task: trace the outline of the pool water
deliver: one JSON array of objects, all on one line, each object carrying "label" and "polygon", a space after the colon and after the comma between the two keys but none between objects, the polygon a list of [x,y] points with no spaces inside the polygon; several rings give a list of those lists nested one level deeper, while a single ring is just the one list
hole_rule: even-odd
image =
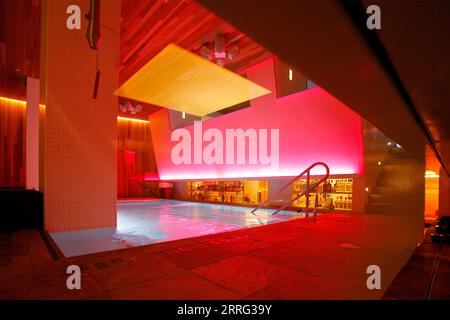
[{"label": "pool water", "polygon": [[55,232],[50,234],[54,241],[65,256],[69,257],[124,248],[133,247],[224,232],[268,224],[303,217],[305,215],[289,211],[283,211],[273,216],[274,209],[259,209],[256,213],[251,213],[252,208],[168,200],[154,200],[152,201],[120,201],[117,205],[117,227],[67,232]]}]

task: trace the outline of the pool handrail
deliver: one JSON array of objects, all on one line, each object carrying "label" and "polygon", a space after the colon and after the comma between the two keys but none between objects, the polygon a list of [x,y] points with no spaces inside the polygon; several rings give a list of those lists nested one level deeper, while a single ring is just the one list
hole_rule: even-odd
[{"label": "pool handrail", "polygon": [[[307,183],[305,190],[276,210],[272,215],[276,214],[281,211],[304,195],[306,195],[306,212],[309,208],[309,196],[310,190],[315,188],[328,179],[330,171],[328,165],[323,162],[315,162],[298,175],[291,180],[278,190],[276,194],[263,202],[257,207],[250,212],[253,213],[265,205],[270,201],[274,201],[273,197],[277,196],[282,192],[288,187],[301,178],[306,174]],[[312,169],[317,166],[322,166],[325,168],[326,172],[324,176],[311,186],[310,185],[310,173]]]}]

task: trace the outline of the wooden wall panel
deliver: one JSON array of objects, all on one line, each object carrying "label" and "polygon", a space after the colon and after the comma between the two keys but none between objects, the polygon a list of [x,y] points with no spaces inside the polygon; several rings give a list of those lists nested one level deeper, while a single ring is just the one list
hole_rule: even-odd
[{"label": "wooden wall panel", "polygon": [[[118,197],[137,197],[152,196],[152,192],[146,192],[144,188],[138,183],[130,179],[136,179],[142,183],[145,172],[157,172],[157,168],[152,143],[150,129],[150,125],[147,123],[122,120],[118,120],[117,141],[117,193]],[[6,100],[0,99],[0,187],[25,187],[25,114],[26,108],[25,104]],[[146,183],[153,192],[157,192],[157,182],[153,183]],[[135,153],[133,158],[131,153]]]},{"label": "wooden wall panel", "polygon": [[0,187],[25,187],[25,111],[26,109],[25,104],[8,100],[0,99]]},{"label": "wooden wall panel", "polygon": [[27,76],[35,78],[39,78],[40,38],[40,0],[0,0],[0,95],[20,99],[26,99],[26,93],[25,80]]},{"label": "wooden wall panel", "polygon": [[170,43],[174,43],[181,47],[199,54],[200,47],[207,42],[213,42],[217,34],[224,35],[228,44],[233,43],[239,47],[240,53],[234,60],[226,62],[225,67],[236,72],[263,61],[272,55],[269,51],[230,24],[192,0],[156,0],[152,1],[122,0],[121,42],[120,64],[119,68],[120,76],[120,84],[128,79],[137,71]]},{"label": "wooden wall panel", "polygon": [[[227,59],[225,67],[234,72],[240,71],[265,60],[272,55],[269,51],[213,13],[207,10],[193,0],[122,0],[122,13],[120,47],[119,82],[123,83],[170,43],[172,43],[198,54],[202,45],[206,43],[212,43],[218,34],[224,35],[226,40],[227,44],[233,43],[239,47],[240,54],[231,61]],[[135,115],[118,111],[120,116],[142,119],[148,119],[149,115],[161,108],[140,102],[143,107],[142,111]],[[121,103],[130,99],[120,98]],[[139,103],[135,101],[133,105]]]},{"label": "wooden wall panel", "polygon": [[[117,193],[119,198],[132,197],[142,197],[153,196],[150,192],[146,191],[142,185],[145,172],[157,172],[156,162],[153,148],[149,123],[124,120],[118,120],[117,135]],[[145,184],[154,192],[157,192],[157,183],[146,182]],[[140,182],[133,181],[135,179]]]}]

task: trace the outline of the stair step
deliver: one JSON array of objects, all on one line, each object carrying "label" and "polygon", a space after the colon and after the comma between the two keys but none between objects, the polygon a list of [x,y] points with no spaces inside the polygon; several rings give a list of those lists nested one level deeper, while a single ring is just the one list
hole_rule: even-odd
[{"label": "stair step", "polygon": [[410,200],[410,198],[408,194],[402,193],[397,194],[387,193],[374,193],[369,195],[369,203],[375,204],[378,203],[383,203],[400,204],[404,203],[407,204]]},{"label": "stair step", "polygon": [[[407,185],[407,180],[406,182],[404,181],[392,179],[378,179],[376,183],[376,187],[383,187],[395,189],[397,190],[397,193],[404,189],[406,189]],[[379,192],[382,193],[384,192]]]},{"label": "stair step", "polygon": [[401,195],[405,192],[403,192],[396,186],[382,185],[378,185],[374,187],[373,193],[376,194],[382,194],[397,195]]},{"label": "stair step", "polygon": [[390,163],[388,162],[382,165],[382,171],[385,172],[401,172],[402,170],[402,164]]},{"label": "stair step", "polygon": [[369,213],[382,214],[386,214],[400,216],[404,216],[409,215],[411,211],[411,207],[406,205],[402,205],[385,203],[368,203],[370,204],[366,204],[366,212]]},{"label": "stair step", "polygon": [[400,179],[407,177],[407,172],[404,171],[406,170],[400,171],[384,171],[380,172],[379,177],[382,178]]}]

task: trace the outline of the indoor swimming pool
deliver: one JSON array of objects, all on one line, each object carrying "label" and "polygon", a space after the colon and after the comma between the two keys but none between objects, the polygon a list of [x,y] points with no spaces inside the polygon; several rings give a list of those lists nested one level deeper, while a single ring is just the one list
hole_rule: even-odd
[{"label": "indoor swimming pool", "polygon": [[146,245],[230,231],[252,227],[304,217],[304,214],[288,211],[282,211],[276,215],[272,215],[273,209],[261,209],[254,213],[249,212],[253,208],[235,206],[210,204],[168,200],[153,200],[151,201],[118,201],[117,206],[117,227],[67,232],[55,232],[49,234],[65,257],[69,257],[112,250]]}]

